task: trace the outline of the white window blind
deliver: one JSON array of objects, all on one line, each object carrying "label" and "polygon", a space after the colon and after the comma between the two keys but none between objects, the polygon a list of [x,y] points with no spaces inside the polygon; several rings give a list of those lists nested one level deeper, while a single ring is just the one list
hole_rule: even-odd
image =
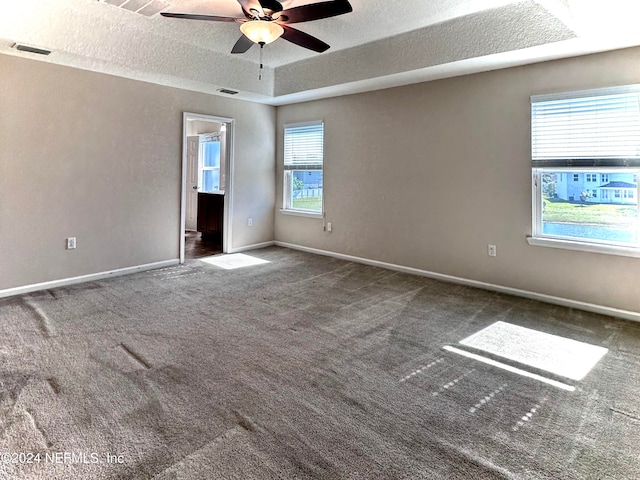
[{"label": "white window blind", "polygon": [[323,149],[324,139],[322,122],[314,122],[310,123],[285,125],[284,134],[284,168],[290,170],[302,167],[306,169],[322,169],[323,161]]},{"label": "white window blind", "polygon": [[616,166],[640,166],[640,85],[630,86],[564,94],[531,97],[532,141],[532,161],[534,167],[589,166],[611,167]]}]

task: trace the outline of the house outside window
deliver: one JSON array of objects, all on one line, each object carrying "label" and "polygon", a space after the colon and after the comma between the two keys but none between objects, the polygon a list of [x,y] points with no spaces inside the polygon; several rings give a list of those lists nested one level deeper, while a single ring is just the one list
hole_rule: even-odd
[{"label": "house outside window", "polygon": [[640,214],[637,201],[637,175],[640,171],[640,85],[532,97],[532,148],[533,212],[532,235],[528,240],[530,244],[635,256],[640,256]]},{"label": "house outside window", "polygon": [[283,190],[283,213],[291,213],[304,214],[312,216],[322,216],[323,208],[324,124],[320,121],[284,125],[284,167]]}]

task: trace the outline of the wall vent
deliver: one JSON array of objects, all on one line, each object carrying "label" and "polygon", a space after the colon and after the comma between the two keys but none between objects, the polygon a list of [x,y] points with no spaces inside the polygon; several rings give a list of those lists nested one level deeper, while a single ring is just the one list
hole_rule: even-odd
[{"label": "wall vent", "polygon": [[41,55],[48,55],[52,53],[51,51],[44,49],[34,47],[20,44],[14,44],[13,47],[20,51],[28,52]]},{"label": "wall vent", "polygon": [[222,89],[218,89],[217,91],[222,93],[231,95],[235,95],[239,93],[238,91],[234,91],[229,89],[221,88]]}]

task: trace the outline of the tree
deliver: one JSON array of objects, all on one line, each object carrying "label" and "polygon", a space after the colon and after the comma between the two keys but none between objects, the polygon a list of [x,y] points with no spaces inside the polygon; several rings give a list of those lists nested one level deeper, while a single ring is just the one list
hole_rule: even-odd
[{"label": "tree", "polygon": [[293,180],[293,190],[302,190],[304,187],[304,183],[303,181],[296,177],[294,177]]},{"label": "tree", "polygon": [[551,173],[542,173],[542,180],[543,194],[548,198],[554,198],[556,195],[556,181],[555,174]]}]

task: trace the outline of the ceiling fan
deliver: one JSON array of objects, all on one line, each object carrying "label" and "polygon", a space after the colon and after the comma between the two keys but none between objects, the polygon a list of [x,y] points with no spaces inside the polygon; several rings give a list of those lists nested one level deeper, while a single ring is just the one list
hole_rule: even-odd
[{"label": "ceiling fan", "polygon": [[241,18],[200,14],[176,13],[161,12],[162,16],[167,17],[185,19],[240,23],[240,29],[243,34],[233,47],[231,53],[236,54],[245,53],[255,43],[261,46],[272,42],[281,37],[285,40],[316,52],[323,52],[330,48],[328,44],[313,36],[289,26],[289,24],[311,21],[349,13],[353,10],[348,0],[340,0],[328,1],[295,7],[285,10],[280,2],[276,0],[237,0],[243,11],[245,18]]}]

